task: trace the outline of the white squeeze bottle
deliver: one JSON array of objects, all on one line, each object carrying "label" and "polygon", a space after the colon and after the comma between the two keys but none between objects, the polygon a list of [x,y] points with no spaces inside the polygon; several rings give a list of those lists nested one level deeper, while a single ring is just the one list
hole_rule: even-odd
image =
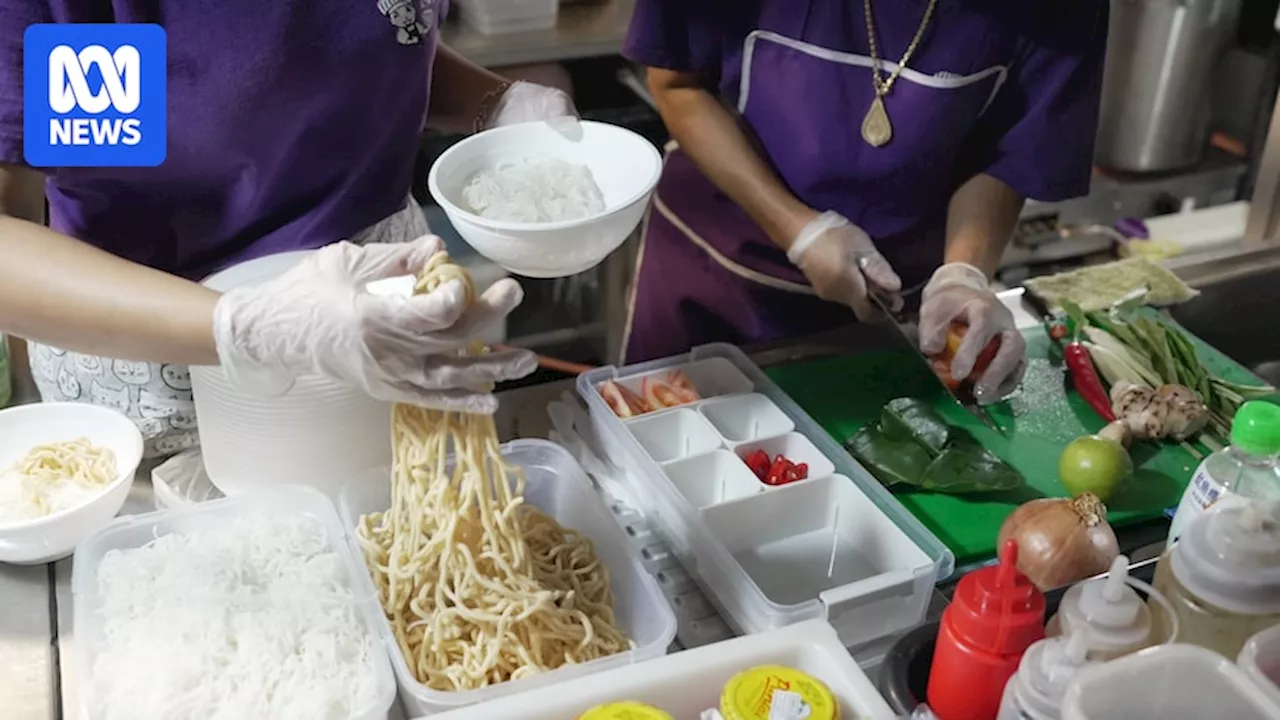
[{"label": "white squeeze bottle", "polygon": [[1046,638],[1031,645],[1023,655],[1016,673],[1005,686],[996,720],[1059,720],[1063,701],[1067,687],[1080,670],[1099,662],[1088,658],[1088,638],[1083,633],[1069,636]]},{"label": "white squeeze bottle", "polygon": [[1252,401],[1241,405],[1233,419],[1229,446],[1208,456],[1197,469],[1186,489],[1171,524],[1167,546],[1172,546],[1193,521],[1203,515],[1210,506],[1228,496],[1238,493],[1242,484],[1247,484],[1257,495],[1255,499],[1280,498],[1280,406],[1264,401]]},{"label": "white squeeze bottle", "polygon": [[1065,594],[1056,615],[1049,621],[1046,632],[1049,637],[1082,635],[1086,636],[1089,659],[1102,661],[1111,660],[1161,642],[1153,618],[1153,612],[1130,584],[1140,585],[1149,594],[1154,591],[1145,583],[1128,577],[1128,557],[1121,555],[1115,559],[1107,576],[1075,584]]},{"label": "white squeeze bottle", "polygon": [[1189,526],[1179,541],[1162,556],[1156,568],[1154,584],[1173,607],[1178,621],[1175,642],[1201,646],[1231,658],[1238,656],[1246,641],[1257,632],[1280,623],[1280,500],[1249,500],[1241,493],[1213,507]]}]

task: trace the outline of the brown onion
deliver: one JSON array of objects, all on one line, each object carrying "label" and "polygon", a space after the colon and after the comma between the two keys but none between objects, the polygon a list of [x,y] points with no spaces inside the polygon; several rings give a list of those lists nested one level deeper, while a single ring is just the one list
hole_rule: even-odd
[{"label": "brown onion", "polygon": [[997,547],[1002,547],[1008,539],[1016,540],[1019,548],[1017,567],[1040,589],[1049,590],[1088,578],[1108,570],[1119,551],[1116,535],[1106,520],[1106,507],[1093,493],[1085,493],[1074,499],[1048,498],[1029,501],[1016,508],[1003,523],[999,532]]}]

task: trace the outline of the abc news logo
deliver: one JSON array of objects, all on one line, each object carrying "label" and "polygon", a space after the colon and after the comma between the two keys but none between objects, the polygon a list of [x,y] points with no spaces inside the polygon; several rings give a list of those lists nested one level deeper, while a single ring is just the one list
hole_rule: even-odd
[{"label": "abc news logo", "polygon": [[[141,59],[138,49],[131,45],[122,45],[112,52],[100,45],[87,46],[78,52],[66,45],[59,45],[49,53],[48,100],[50,109],[56,114],[64,116],[77,110],[88,115],[97,116],[110,109],[122,115],[134,113],[141,104]],[[49,141],[51,145],[115,145],[136,146],[142,139],[142,121],[137,118],[112,117],[52,117],[49,121]],[[96,68],[101,77],[100,88],[95,92],[90,89],[89,79],[91,70]]]},{"label": "abc news logo", "polygon": [[152,24],[54,24],[31,24],[24,32],[23,118],[24,158],[30,166],[44,168],[81,167],[154,167],[163,163],[167,153],[167,38],[162,27]]}]

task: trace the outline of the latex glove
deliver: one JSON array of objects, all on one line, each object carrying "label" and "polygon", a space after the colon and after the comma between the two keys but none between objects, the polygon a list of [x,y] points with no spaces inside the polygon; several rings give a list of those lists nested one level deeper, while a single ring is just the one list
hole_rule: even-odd
[{"label": "latex glove", "polygon": [[1001,343],[998,351],[982,376],[975,380],[974,397],[981,405],[996,402],[1012,393],[1020,382],[1026,366],[1026,346],[1024,338],[1016,328],[1012,313],[996,296],[983,271],[967,263],[948,263],[939,268],[933,275],[923,291],[920,318],[920,350],[927,355],[935,355],[945,348],[947,334],[953,321],[959,320],[968,325],[968,331],[953,358],[951,372],[954,379],[962,381],[970,376],[981,352],[993,338],[1000,336]]},{"label": "latex glove", "polygon": [[850,306],[861,321],[877,317],[878,309],[867,297],[869,289],[886,294],[897,294],[901,288],[901,281],[887,261],[876,249],[872,240],[863,230],[835,212],[828,211],[821,214],[807,225],[799,234],[788,251],[788,259],[803,272],[820,298]]},{"label": "latex glove", "polygon": [[570,96],[559,89],[522,81],[515,81],[501,96],[489,116],[485,127],[490,128],[529,122],[544,121],[552,121],[567,125],[575,125],[579,115]]},{"label": "latex glove", "polygon": [[232,290],[221,297],[215,308],[214,334],[221,365],[231,380],[257,393],[278,394],[287,390],[297,375],[313,373],[350,383],[382,400],[477,413],[493,413],[498,405],[491,391],[491,383],[525,376],[536,368],[535,356],[523,351],[500,352],[481,357],[462,357],[455,353],[484,328],[505,317],[524,297],[520,284],[508,279],[496,283],[468,308],[463,284],[454,280],[423,296],[373,295],[365,289],[370,281],[416,273],[427,259],[444,247],[439,237],[427,236],[410,243],[358,246],[344,242],[325,247],[282,276],[262,285]]}]

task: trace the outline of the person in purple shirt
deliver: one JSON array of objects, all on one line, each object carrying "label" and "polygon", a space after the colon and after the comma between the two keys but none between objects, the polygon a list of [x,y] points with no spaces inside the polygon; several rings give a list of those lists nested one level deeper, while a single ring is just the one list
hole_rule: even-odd
[{"label": "person in purple shirt", "polygon": [[[0,330],[32,339],[31,366],[44,399],[87,401],[114,406],[135,418],[148,440],[148,455],[166,454],[197,442],[186,363],[222,363],[248,377],[269,369],[282,373],[321,372],[358,384],[381,398],[492,411],[493,398],[471,388],[531,371],[531,356],[507,353],[476,361],[440,358],[478,324],[508,313],[522,297],[514,281],[501,282],[467,314],[460,288],[441,289],[434,299],[372,298],[362,284],[381,276],[411,271],[437,243],[434,239],[399,248],[355,247],[369,243],[404,243],[429,232],[409,192],[423,126],[466,132],[511,123],[576,116],[571,99],[558,89],[504,80],[437,43],[448,0],[356,0],[178,2],[173,0],[0,0],[0,257]],[[167,159],[155,168],[28,168],[23,163],[23,32],[32,23],[158,23],[167,30]],[[326,247],[347,239],[354,244],[330,247],[283,282],[221,298],[192,282],[236,263],[277,252]],[[40,226],[48,199],[48,229]]]},{"label": "person in purple shirt", "polygon": [[939,352],[953,319],[971,328],[951,368],[957,379],[968,377],[983,346],[999,335],[1002,348],[974,388],[980,401],[992,402],[1016,388],[1025,365],[1025,343],[989,285],[1026,197],[1053,202],[1088,192],[1109,7],[1101,0],[638,0],[623,54],[648,67],[649,87],[673,139],[644,232],[624,351],[628,363],[674,354],[708,341],[751,343],[817,332],[876,315],[869,291],[899,303],[921,285],[920,344],[925,353]]}]

